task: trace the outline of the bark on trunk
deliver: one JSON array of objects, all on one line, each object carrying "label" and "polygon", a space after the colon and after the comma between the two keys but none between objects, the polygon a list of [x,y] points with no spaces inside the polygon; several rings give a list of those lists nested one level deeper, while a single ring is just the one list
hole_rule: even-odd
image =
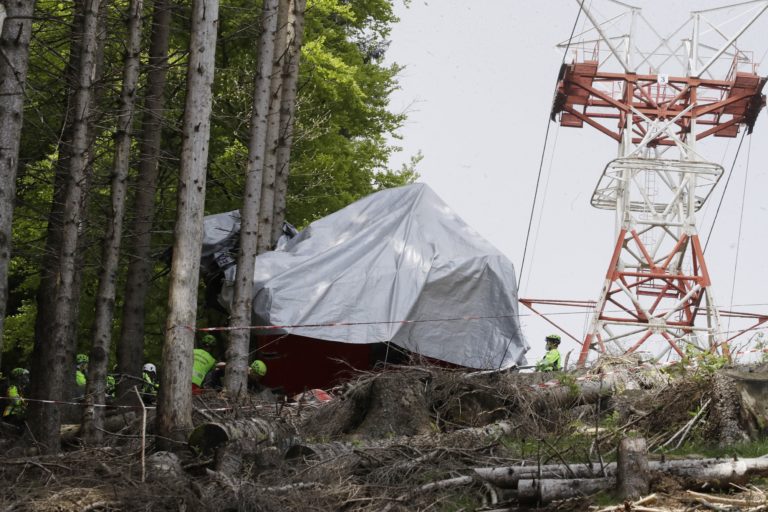
[{"label": "bark on trunk", "polygon": [[218,0],[194,0],[192,8],[192,22],[184,120],[175,233],[171,271],[165,342],[163,350],[157,413],[157,424],[160,443],[170,449],[174,441],[184,442],[192,424],[191,380],[197,304],[197,294],[204,208],[207,163],[218,16]]},{"label": "bark on trunk", "polygon": [[[241,212],[240,242],[238,252],[234,295],[230,323],[233,327],[250,325],[251,316],[253,283],[259,221],[259,215],[267,131],[267,115],[269,108],[270,88],[277,22],[277,8],[278,0],[265,0],[262,15],[262,33],[259,41],[258,60],[250,131],[249,150],[243,206]],[[250,333],[249,329],[230,330],[225,377],[226,388],[233,398],[242,398],[247,392],[247,373]]]},{"label": "bark on trunk", "polygon": [[[75,347],[75,333],[79,300],[80,268],[79,248],[84,219],[90,137],[89,132],[93,90],[97,67],[99,12],[104,0],[83,0],[82,37],[79,47],[79,61],[77,69],[76,88],[72,99],[71,142],[61,206],[52,208],[52,217],[60,212],[61,234],[46,242],[46,249],[54,254],[55,266],[47,267],[37,295],[47,297],[39,304],[38,311],[48,306],[53,306],[42,318],[46,323],[37,322],[35,354],[37,375],[32,375],[38,382],[35,398],[61,400],[63,390],[68,389],[73,378],[71,362]],[[59,447],[60,410],[55,404],[40,404],[33,409],[33,432],[44,451],[56,451]]]},{"label": "bark on trunk", "polygon": [[289,46],[287,63],[284,67],[283,88],[280,115],[280,136],[278,145],[276,169],[274,211],[272,241],[276,242],[282,234],[282,225],[286,217],[286,211],[288,180],[290,169],[290,158],[294,131],[301,49],[303,43],[304,23],[306,0],[293,0],[291,18],[292,35]]},{"label": "bark on trunk", "polygon": [[32,20],[35,4],[35,0],[6,0],[1,5],[2,30],[0,34],[0,49],[3,53],[3,57],[0,61],[0,364],[2,363],[4,319],[6,315],[8,294],[8,267],[11,255],[12,225],[19,151],[22,130],[24,94],[27,77]]},{"label": "bark on trunk", "polygon": [[86,407],[83,418],[84,437],[88,443],[97,444],[103,440],[102,429],[104,409],[97,406],[105,403],[105,390],[113,321],[117,279],[129,166],[136,87],[138,83],[141,46],[141,31],[143,8],[143,0],[131,0],[127,11],[128,27],[127,42],[123,73],[123,81],[120,99],[113,170],[111,184],[111,206],[103,245],[102,262],[97,293],[92,345],[89,363],[89,375],[86,392]]},{"label": "bark on trunk", "polygon": [[268,116],[267,141],[260,203],[257,252],[261,254],[272,249],[273,220],[275,193],[275,184],[278,144],[280,128],[281,97],[283,92],[282,79],[284,75],[282,71],[287,55],[287,32],[289,5],[290,0],[279,0],[277,22],[278,26],[275,40],[270,91],[270,100]]},{"label": "bark on trunk", "polygon": [[625,438],[620,441],[618,449],[617,468],[617,489],[618,497],[622,499],[636,500],[643,496],[647,495],[649,491],[649,476],[646,441],[644,438]]},{"label": "bark on trunk", "polygon": [[[130,229],[132,244],[128,252],[130,256],[128,264],[120,339],[117,349],[118,370],[122,374],[140,378],[143,363],[145,306],[152,269],[151,246],[151,233],[155,210],[155,198],[157,186],[163,115],[171,16],[170,0],[155,0],[148,62],[147,91],[145,96],[140,149],[140,161],[133,209],[134,215]],[[123,379],[118,386],[117,396],[126,396],[134,384],[131,379]]]}]

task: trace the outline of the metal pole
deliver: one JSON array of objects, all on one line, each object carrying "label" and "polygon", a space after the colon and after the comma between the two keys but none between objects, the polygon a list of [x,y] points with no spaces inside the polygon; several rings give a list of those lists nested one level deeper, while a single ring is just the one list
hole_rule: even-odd
[{"label": "metal pole", "polygon": [[599,23],[595,19],[591,12],[584,6],[584,0],[576,0],[576,1],[602,38],[603,38],[614,56],[619,62],[627,73],[633,73],[634,71],[629,66],[618,50],[603,31]]},{"label": "metal pole", "polygon": [[694,75],[696,78],[700,78],[703,73],[708,70],[725,51],[768,9],[768,3],[766,3],[737,33],[729,39],[725,45],[721,47],[719,51],[709,60],[707,64]]}]

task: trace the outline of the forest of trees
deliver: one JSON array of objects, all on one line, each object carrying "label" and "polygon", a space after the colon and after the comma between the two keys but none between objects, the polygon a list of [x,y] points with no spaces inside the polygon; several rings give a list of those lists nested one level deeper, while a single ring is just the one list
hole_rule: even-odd
[{"label": "forest of trees", "polygon": [[[396,20],[390,0],[1,0],[6,12],[0,40],[0,273],[0,365],[5,375],[14,367],[31,368],[31,399],[64,401],[74,396],[75,353],[91,355],[84,407],[78,408],[87,441],[99,444],[107,373],[140,377],[142,364],[150,360],[160,366],[161,384],[158,400],[158,432],[166,440],[178,438],[191,423],[190,379],[195,327],[248,325],[254,257],[272,247],[285,219],[299,228],[381,188],[403,185],[415,179],[413,165],[392,171],[387,165],[404,115],[388,111],[388,96],[397,86],[398,66],[383,63],[389,30]],[[206,309],[198,276],[203,215],[239,209],[243,218],[235,299],[231,318]],[[31,400],[26,421],[43,450],[57,451],[63,410],[56,404]],[[249,344],[249,331],[235,330],[228,336],[226,388],[234,399],[243,394]],[[124,379],[117,394],[128,392],[134,384]]]}]

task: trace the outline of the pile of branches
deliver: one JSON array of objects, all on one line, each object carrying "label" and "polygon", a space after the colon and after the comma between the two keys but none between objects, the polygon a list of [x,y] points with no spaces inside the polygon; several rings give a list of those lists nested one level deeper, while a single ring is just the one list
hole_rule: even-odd
[{"label": "pile of branches", "polygon": [[[534,494],[521,495],[521,474],[538,481],[543,468],[552,467],[559,478],[573,477],[575,467],[587,467],[588,478],[611,478],[613,450],[626,435],[646,437],[651,453],[673,448],[699,436],[730,443],[756,435],[749,425],[757,413],[746,404],[733,377],[725,373],[676,377],[655,370],[637,371],[633,361],[614,360],[577,374],[523,374],[511,372],[471,372],[427,366],[390,367],[384,372],[363,374],[336,391],[332,402],[288,402],[259,398],[236,406],[215,393],[196,399],[195,428],[187,443],[174,453],[155,452],[152,427],[143,436],[135,421],[108,437],[110,445],[96,450],[79,447],[61,457],[16,456],[0,467],[0,508],[12,510],[223,510],[399,510],[495,508],[542,500],[540,484],[534,484]],[[689,477],[655,482],[655,489],[670,490],[695,487]],[[583,497],[563,503],[583,511],[588,505]]]}]

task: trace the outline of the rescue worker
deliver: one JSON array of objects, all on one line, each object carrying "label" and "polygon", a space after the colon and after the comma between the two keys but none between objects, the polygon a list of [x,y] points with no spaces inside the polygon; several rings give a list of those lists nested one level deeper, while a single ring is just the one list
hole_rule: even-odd
[{"label": "rescue worker", "polygon": [[76,355],[76,371],[75,378],[78,389],[84,392],[86,386],[87,380],[87,375],[89,359],[87,355],[81,353]]},{"label": "rescue worker", "polygon": [[562,369],[561,360],[561,356],[558,347],[561,342],[560,336],[556,334],[551,334],[545,337],[547,352],[543,358],[536,366],[536,370],[540,372],[560,371]]},{"label": "rescue worker", "polygon": [[216,364],[216,359],[210,354],[209,350],[212,350],[216,344],[216,339],[213,335],[207,334],[202,338],[200,343],[201,347],[194,349],[193,354],[192,390],[194,394],[200,394],[202,390],[204,381],[208,372],[212,370]]},{"label": "rescue worker", "polygon": [[114,399],[116,391],[116,378],[112,375],[108,374],[106,377],[106,384],[105,393],[106,397],[110,399]]},{"label": "rescue worker", "polygon": [[151,363],[147,363],[143,365],[142,374],[142,392],[144,403],[152,403],[155,401],[159,385],[157,375],[157,370],[155,365]]},{"label": "rescue worker", "polygon": [[248,387],[253,390],[260,391],[265,387],[260,383],[260,379],[266,375],[267,371],[267,366],[262,360],[258,360],[258,359],[253,361],[249,367],[248,374]]},{"label": "rescue worker", "polygon": [[7,403],[3,410],[3,419],[12,421],[22,419],[25,413],[26,405],[23,397],[26,393],[26,389],[29,382],[29,371],[23,368],[14,368],[11,372],[9,386],[6,393]]}]

